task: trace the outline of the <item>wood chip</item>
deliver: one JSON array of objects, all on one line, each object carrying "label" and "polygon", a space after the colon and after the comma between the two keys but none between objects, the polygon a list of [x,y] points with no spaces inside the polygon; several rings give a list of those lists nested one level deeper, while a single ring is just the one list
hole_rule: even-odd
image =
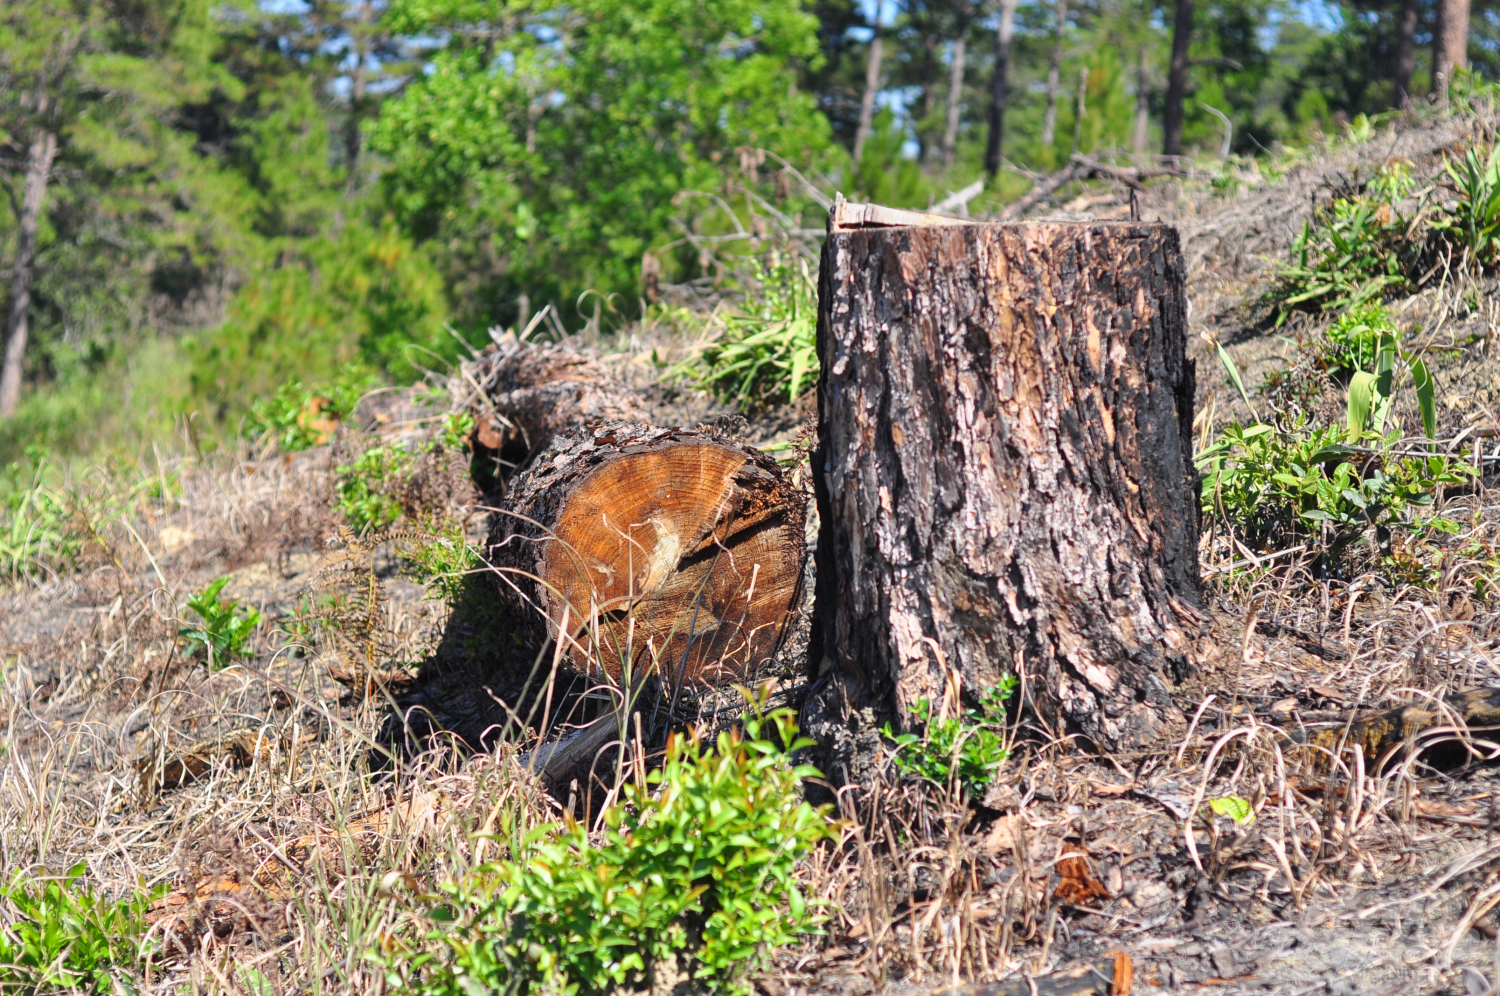
[{"label": "wood chip", "polygon": [[1069,843],[1063,847],[1064,857],[1060,859],[1057,866],[1061,880],[1054,894],[1060,901],[1077,906],[1086,906],[1099,899],[1108,900],[1112,896],[1093,872],[1086,851],[1077,845]]}]

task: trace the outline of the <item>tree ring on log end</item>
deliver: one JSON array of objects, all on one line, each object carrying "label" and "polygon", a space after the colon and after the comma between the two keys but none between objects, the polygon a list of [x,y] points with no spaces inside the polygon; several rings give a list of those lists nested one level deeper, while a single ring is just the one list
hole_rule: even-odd
[{"label": "tree ring on log end", "polygon": [[711,686],[750,678],[778,650],[789,613],[799,596],[804,558],[805,498],[769,456],[710,434],[614,422],[557,439],[514,484],[510,515],[500,521],[492,558],[516,593],[533,606],[532,615],[546,620],[545,639],[563,638],[565,654],[576,669],[623,680],[628,666],[633,680],[654,672],[667,682]]}]

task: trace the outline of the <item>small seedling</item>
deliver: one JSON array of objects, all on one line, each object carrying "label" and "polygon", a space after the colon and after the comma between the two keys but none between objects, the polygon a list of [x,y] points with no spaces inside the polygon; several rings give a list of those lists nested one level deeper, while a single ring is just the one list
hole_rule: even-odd
[{"label": "small seedling", "polygon": [[218,597],[230,578],[221,578],[187,601],[186,607],[200,618],[201,626],[183,626],[178,635],[186,641],[189,653],[194,656],[202,655],[212,669],[218,669],[228,665],[234,658],[245,656],[245,646],[252,632],[261,620],[261,613],[255,609],[240,609],[238,601],[233,599],[222,600]]},{"label": "small seedling", "polygon": [[402,515],[402,506],[390,492],[401,479],[410,464],[410,454],[398,446],[376,446],[359,455],[352,464],[338,466],[336,487],[339,507],[347,523],[356,535],[364,535],[381,529],[395,522]]},{"label": "small seedling", "polygon": [[464,411],[456,413],[449,413],[444,418],[443,429],[439,438],[442,448],[456,450],[467,450],[469,446],[469,438],[476,425],[475,416],[470,412]]},{"label": "small seedling", "polygon": [[1213,814],[1231,819],[1235,824],[1243,826],[1249,824],[1254,821],[1255,817],[1251,802],[1239,796],[1226,796],[1210,800],[1209,807]]},{"label": "small seedling", "polygon": [[1009,754],[1004,741],[1005,704],[1018,686],[1017,676],[1008,674],[995,686],[984,692],[978,709],[967,710],[964,715],[932,720],[930,701],[921,699],[912,710],[916,718],[925,728],[922,734],[912,733],[896,734],[888,723],[883,732],[894,744],[893,759],[898,771],[947,787],[955,779],[970,799],[981,797]]}]

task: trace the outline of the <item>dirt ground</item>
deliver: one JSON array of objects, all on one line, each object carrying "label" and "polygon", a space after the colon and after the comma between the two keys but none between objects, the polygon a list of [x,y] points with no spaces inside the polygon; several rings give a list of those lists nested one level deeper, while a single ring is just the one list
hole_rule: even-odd
[{"label": "dirt ground", "polygon": [[[866,837],[807,871],[820,894],[839,904],[828,934],[789,952],[757,986],[768,996],[930,992],[971,983],[1005,982],[977,992],[1044,992],[1050,973],[1126,952],[1139,993],[1489,993],[1500,980],[1500,768],[1486,730],[1441,721],[1378,760],[1337,744],[1354,717],[1499,685],[1500,604],[1474,592],[1475,554],[1435,561],[1437,580],[1418,583],[1365,569],[1337,579],[1231,570],[1240,553],[1205,542],[1203,570],[1216,630],[1202,648],[1199,676],[1178,703],[1194,722],[1185,738],[1137,753],[1102,756],[1026,728],[999,791],[969,809],[891,782],[843,804]],[[365,699],[332,676],[349,667],[347,650],[307,622],[307,600],[329,568],[334,467],[375,438],[430,432],[442,407],[407,401],[372,407],[330,447],[260,460],[246,452],[162,461],[158,472],[173,485],[122,500],[75,572],[0,592],[0,868],[63,868],[81,860],[108,892],[166,883],[197,901],[181,956],[159,967],[150,991],[256,991],[235,971],[260,964],[281,992],[380,992],[381,979],[358,955],[380,925],[348,913],[357,894],[377,906],[380,876],[412,855],[383,841],[343,851],[339,875],[256,892],[246,865],[311,834],[333,838],[417,788],[473,799],[483,791],[485,755],[441,745],[442,735],[482,721],[491,691],[464,669],[464,621],[385,553],[357,551],[381,585],[382,657],[411,665],[391,678],[392,700]],[[1292,362],[1315,321],[1274,328],[1259,295],[1318,196],[1339,179],[1398,155],[1421,174],[1490,126],[1481,120],[1416,121],[1229,195],[1192,181],[1152,188],[1143,212],[1179,225],[1189,266],[1200,409],[1212,427],[1250,418],[1208,340],[1222,342],[1251,387]],[[1500,427],[1500,359],[1485,348],[1500,310],[1492,280],[1430,286],[1395,307],[1433,357],[1444,440]],[[275,622],[258,635],[254,660],[214,672],[183,659],[177,637],[186,596],[227,575],[227,593]],[[698,391],[656,384],[657,371],[684,343],[645,328],[604,343],[600,355],[641,392],[663,424],[692,424],[730,415]],[[1500,543],[1500,507],[1488,478],[1444,499],[1465,540],[1488,550]],[[424,502],[471,536],[484,535],[487,511],[460,471],[436,467]],[[792,440],[809,411],[806,402],[769,413],[743,430],[758,445]],[[424,745],[404,767],[370,759],[393,728]],[[1207,801],[1235,795],[1257,807],[1252,823],[1199,815]],[[161,783],[166,760],[203,756],[203,775],[180,785]],[[784,701],[797,702],[806,660],[785,660],[779,686]],[[235,923],[219,932],[208,908],[217,900]],[[230,749],[248,730],[270,746]],[[1116,217],[1121,206],[1103,205],[1091,217]]]}]

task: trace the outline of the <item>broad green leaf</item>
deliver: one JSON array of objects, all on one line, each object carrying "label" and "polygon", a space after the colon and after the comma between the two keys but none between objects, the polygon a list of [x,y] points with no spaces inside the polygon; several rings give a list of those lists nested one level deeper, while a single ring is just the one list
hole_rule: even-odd
[{"label": "broad green leaf", "polygon": [[1247,825],[1254,820],[1253,810],[1248,800],[1238,796],[1227,796],[1210,800],[1209,804],[1211,811],[1218,815],[1229,817],[1238,825]]},{"label": "broad green leaf", "polygon": [[1409,360],[1422,421],[1424,433],[1429,440],[1435,440],[1437,435],[1434,379],[1424,362],[1420,359],[1413,357]]},{"label": "broad green leaf", "polygon": [[1350,442],[1356,442],[1369,426],[1372,413],[1376,403],[1377,387],[1378,383],[1376,375],[1365,371],[1358,371],[1352,377],[1347,390],[1347,437]]}]

